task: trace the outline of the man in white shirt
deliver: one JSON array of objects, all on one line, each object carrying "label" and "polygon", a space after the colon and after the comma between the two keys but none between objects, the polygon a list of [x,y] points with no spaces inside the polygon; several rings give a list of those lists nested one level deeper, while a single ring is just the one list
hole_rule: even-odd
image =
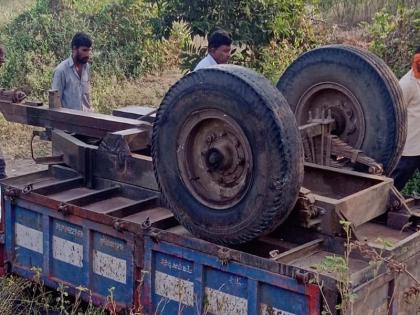
[{"label": "man in white shirt", "polygon": [[228,33],[223,30],[215,30],[208,38],[208,53],[206,57],[200,61],[196,67],[195,67],[194,71],[212,66],[218,64],[224,64],[228,62],[230,57],[232,40]]},{"label": "man in white shirt", "polygon": [[415,172],[416,170],[420,169],[420,45],[414,55],[412,62],[412,66],[409,72],[401,78],[400,83],[403,93],[405,105],[407,106],[408,128],[406,141],[402,156],[396,168],[391,175],[394,179],[395,187],[400,190],[404,188],[405,185]]}]

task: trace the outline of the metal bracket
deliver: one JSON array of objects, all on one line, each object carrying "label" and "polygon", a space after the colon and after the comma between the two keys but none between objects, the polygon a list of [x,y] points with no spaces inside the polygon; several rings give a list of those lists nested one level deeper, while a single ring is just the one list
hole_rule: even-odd
[{"label": "metal bracket", "polygon": [[61,212],[63,216],[65,216],[69,215],[70,210],[70,206],[69,205],[64,203],[60,203],[60,204],[57,209],[57,210],[60,214]]},{"label": "metal bracket", "polygon": [[309,273],[299,270],[295,272],[295,279],[296,279],[298,283],[303,284],[308,284],[311,278]]},{"label": "metal bracket", "polygon": [[394,186],[391,191],[390,196],[388,203],[387,224],[391,228],[400,230],[408,227],[412,228],[417,229],[420,224],[420,214],[411,210],[406,203],[404,198],[398,190]]},{"label": "metal bracket", "polygon": [[326,210],[322,208],[315,205],[315,197],[309,192],[311,191],[305,189],[305,191],[300,193],[294,209],[294,214],[297,218],[299,225],[305,228],[310,228],[314,229],[319,232],[321,231],[322,216],[326,214]]},{"label": "metal bracket", "polygon": [[158,109],[158,108],[154,110],[153,110],[142,116],[136,119],[141,121],[145,120],[154,114],[157,113]]},{"label": "metal bracket", "polygon": [[18,189],[13,187],[8,186],[5,190],[5,196],[9,198],[10,198],[11,202],[12,201],[20,195],[21,191],[21,190]]},{"label": "metal bracket", "polygon": [[221,265],[226,265],[231,259],[231,250],[226,248],[221,247],[217,252],[217,254],[218,260],[223,264]]},{"label": "metal bracket", "polygon": [[122,232],[125,227],[125,222],[117,219],[113,221],[113,228],[119,232]]},{"label": "metal bracket", "polygon": [[33,133],[30,144],[31,154],[32,159],[34,160],[36,164],[52,165],[61,164],[64,162],[63,157],[63,155],[52,156],[44,157],[35,157],[34,155],[33,144],[35,137],[39,137],[39,138],[44,140],[50,138],[52,134],[48,135],[48,132],[52,132],[50,131],[38,131],[34,130]]},{"label": "metal bracket", "polygon": [[146,230],[150,228],[151,226],[151,222],[149,217],[147,217],[146,220],[141,223],[141,226],[142,230]]},{"label": "metal bracket", "polygon": [[31,183],[29,184],[24,186],[23,190],[22,191],[23,195],[24,193],[25,195],[30,193],[33,189],[33,184]]}]

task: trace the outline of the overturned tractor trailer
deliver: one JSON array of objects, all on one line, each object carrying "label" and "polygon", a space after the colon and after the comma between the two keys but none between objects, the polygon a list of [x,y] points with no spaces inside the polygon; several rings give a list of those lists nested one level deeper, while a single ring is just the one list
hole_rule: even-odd
[{"label": "overturned tractor trailer", "polygon": [[94,303],[105,303],[111,287],[116,304],[124,312],[134,308],[148,314],[288,314],[415,314],[419,312],[420,242],[418,203],[416,199],[405,199],[394,187],[389,175],[398,162],[406,137],[406,114],[398,81],[384,62],[370,53],[348,46],[338,45],[322,47],[305,53],[289,66],[275,87],[264,77],[248,69],[230,65],[221,65],[190,73],[176,83],[167,93],[158,110],[133,106],[114,110],[112,116],[61,108],[56,93],[51,90],[49,106],[23,100],[22,94],[12,91],[0,91],[0,110],[8,121],[42,127],[46,131],[34,131],[34,137],[52,141],[52,156],[33,158],[39,163],[48,164],[47,170],[2,180],[1,271],[31,278],[37,267],[46,285],[54,287],[63,282],[73,293],[81,286],[90,289]]}]

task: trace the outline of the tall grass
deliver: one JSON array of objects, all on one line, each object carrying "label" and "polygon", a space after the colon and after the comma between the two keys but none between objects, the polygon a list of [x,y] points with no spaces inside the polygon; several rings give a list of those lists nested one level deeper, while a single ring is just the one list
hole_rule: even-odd
[{"label": "tall grass", "polygon": [[6,25],[17,16],[24,11],[33,6],[36,0],[0,0],[0,29]]},{"label": "tall grass", "polygon": [[352,27],[363,21],[370,21],[379,10],[384,9],[394,14],[396,13],[399,7],[403,6],[409,8],[420,8],[420,0],[318,0],[319,6],[324,17],[330,22],[337,24],[343,27]]}]

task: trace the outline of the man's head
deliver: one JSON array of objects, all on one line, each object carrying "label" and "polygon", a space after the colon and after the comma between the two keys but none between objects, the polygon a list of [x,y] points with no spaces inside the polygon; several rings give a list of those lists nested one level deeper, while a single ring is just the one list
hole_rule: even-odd
[{"label": "man's head", "polygon": [[230,57],[232,40],[230,36],[226,31],[222,30],[217,30],[208,36],[208,50],[210,54],[215,60],[219,64],[223,64],[227,63]]},{"label": "man's head", "polygon": [[414,76],[418,79],[420,79],[420,45],[416,50],[414,55],[412,65],[412,69],[414,73]]},{"label": "man's head", "polygon": [[5,62],[5,49],[1,44],[0,47],[0,68]]},{"label": "man's head", "polygon": [[92,42],[92,41],[88,35],[84,33],[80,32],[75,34],[73,38],[71,43],[72,53],[73,60],[77,63],[82,64],[86,64],[89,60],[91,52]]}]

